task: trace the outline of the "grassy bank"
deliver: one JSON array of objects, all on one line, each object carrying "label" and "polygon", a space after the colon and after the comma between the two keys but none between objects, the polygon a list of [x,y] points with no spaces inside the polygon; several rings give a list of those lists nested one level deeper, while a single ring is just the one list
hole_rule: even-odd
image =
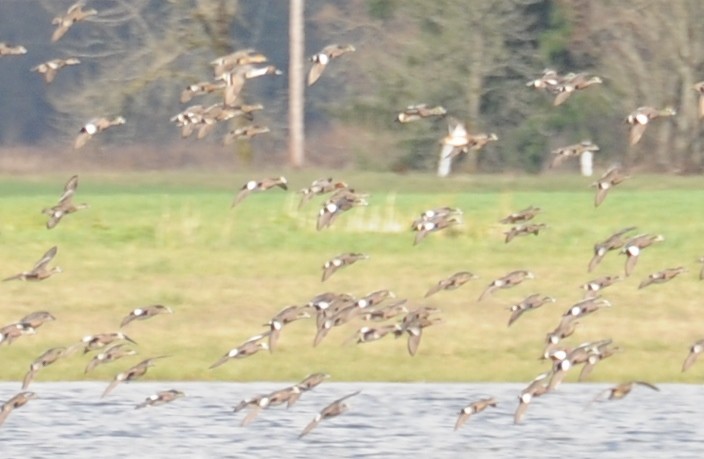
[{"label": "grassy bank", "polygon": [[[69,344],[88,334],[117,330],[122,317],[135,307],[158,303],[170,306],[176,313],[130,324],[124,331],[137,342],[140,355],[98,368],[88,377],[108,380],[118,371],[148,356],[170,354],[147,374],[147,379],[252,380],[296,380],[312,371],[328,371],[336,380],[439,381],[526,381],[548,367],[539,360],[545,334],[556,325],[562,312],[583,295],[578,286],[592,278],[622,272],[624,257],[611,252],[593,274],[586,271],[593,244],[622,227],[634,225],[641,232],[664,234],[665,242],[645,250],[633,276],[604,291],[614,307],[584,318],[569,344],[611,337],[624,351],[597,366],[591,380],[646,379],[657,381],[701,381],[704,363],[683,374],[679,370],[691,342],[704,336],[700,321],[703,282],[697,280],[697,257],[704,254],[704,190],[700,178],[637,177],[617,187],[600,208],[594,209],[590,180],[575,176],[517,178],[505,176],[459,177],[441,181],[429,175],[331,174],[371,194],[369,207],[351,210],[325,231],[314,231],[320,198],[299,210],[297,191],[321,173],[308,172],[288,175],[292,191],[273,190],[251,196],[235,209],[229,208],[235,190],[249,178],[244,175],[193,173],[82,175],[75,201],[89,203],[91,208],[67,217],[55,229],[46,231],[40,209],[56,202],[67,176],[4,177],[0,181],[0,274],[4,277],[29,268],[51,245],[60,247],[54,263],[65,271],[41,283],[1,283],[0,326],[12,322],[33,310],[49,309],[58,319],[10,345],[0,346],[2,380],[20,380],[32,360],[49,347]],[[341,345],[362,323],[357,321],[333,330],[320,346],[313,348],[314,321],[298,321],[284,329],[276,353],[262,353],[209,371],[207,367],[226,351],[264,329],[260,326],[285,305],[304,303],[323,291],[347,292],[356,296],[387,287],[412,304],[441,307],[444,323],[427,329],[416,357],[408,356],[404,340],[391,338],[355,347]],[[447,205],[464,210],[464,224],[450,231],[433,234],[414,248],[409,224],[422,210]],[[540,236],[521,237],[505,245],[499,218],[530,204],[545,209],[536,220],[549,226]],[[477,304],[476,299],[491,280],[517,268],[533,270],[537,278]],[[41,371],[36,380],[81,379],[89,356],[75,355]],[[507,307],[535,291],[558,298],[557,302],[525,315],[509,329]],[[324,284],[320,282],[321,264],[334,255],[349,251],[367,252],[371,258],[336,273]],[[424,291],[440,279],[463,269],[481,276],[460,289],[423,300]],[[638,290],[636,285],[651,272],[685,264],[690,271],[669,283]]]}]

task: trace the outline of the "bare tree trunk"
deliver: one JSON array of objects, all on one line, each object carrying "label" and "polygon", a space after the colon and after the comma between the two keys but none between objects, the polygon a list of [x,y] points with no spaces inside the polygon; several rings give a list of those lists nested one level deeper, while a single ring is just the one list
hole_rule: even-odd
[{"label": "bare tree trunk", "polygon": [[304,7],[303,0],[290,0],[290,53],[289,76],[289,127],[290,139],[289,150],[290,164],[296,168],[301,168],[304,163],[304,62],[304,26],[303,19]]}]

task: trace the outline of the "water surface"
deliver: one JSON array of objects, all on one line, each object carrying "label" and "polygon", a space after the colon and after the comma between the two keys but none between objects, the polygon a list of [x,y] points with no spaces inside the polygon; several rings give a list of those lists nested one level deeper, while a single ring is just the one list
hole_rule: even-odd
[{"label": "water surface", "polygon": [[[305,394],[293,408],[277,407],[264,411],[247,428],[239,425],[246,412],[232,413],[232,407],[243,399],[285,387],[282,383],[125,383],[104,399],[99,398],[107,382],[35,383],[29,388],[41,397],[14,411],[0,429],[0,457],[4,459],[47,458],[93,459],[100,458],[409,458],[676,458],[704,458],[704,386],[675,384],[661,385],[659,393],[639,386],[624,400],[586,405],[609,384],[563,384],[553,393],[535,400],[521,425],[513,425],[513,413],[523,384],[463,384],[325,383]],[[363,392],[350,400],[350,412],[323,422],[312,433],[300,440],[298,434],[320,409],[335,399],[358,389]],[[499,405],[473,417],[458,432],[453,430],[458,411],[471,401],[488,396],[496,396]],[[156,391],[174,388],[185,392],[187,396],[167,405],[134,410],[134,406]],[[6,400],[19,391],[19,383],[0,383],[0,400]]]}]

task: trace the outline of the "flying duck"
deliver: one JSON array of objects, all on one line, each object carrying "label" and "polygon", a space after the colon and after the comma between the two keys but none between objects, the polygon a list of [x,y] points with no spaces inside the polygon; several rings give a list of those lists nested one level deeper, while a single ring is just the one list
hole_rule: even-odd
[{"label": "flying duck", "polygon": [[47,269],[47,266],[55,256],[58,250],[56,245],[48,250],[30,271],[25,271],[2,280],[5,281],[17,280],[28,281],[40,281],[51,277],[53,274],[62,272],[61,268],[57,266]]},{"label": "flying duck", "polygon": [[46,224],[47,229],[52,229],[61,221],[64,216],[78,211],[87,208],[88,204],[84,203],[80,204],[74,204],[73,199],[75,193],[78,186],[78,176],[74,174],[67,182],[64,187],[64,192],[60,197],[58,202],[55,206],[43,209],[42,213],[50,217]]},{"label": "flying duck", "polygon": [[310,59],[313,63],[313,64],[309,71],[306,85],[311,86],[319,79],[323,72],[327,67],[331,60],[335,59],[347,53],[353,52],[356,50],[354,46],[350,45],[331,44],[326,46],[319,52],[313,55]]},{"label": "flying duck", "polygon": [[173,312],[169,307],[162,305],[158,304],[140,308],[136,308],[131,311],[128,315],[123,318],[120,324],[120,328],[124,327],[130,323],[135,320],[145,320],[160,314],[172,314]]},{"label": "flying duck", "polygon": [[349,410],[349,405],[343,402],[346,400],[357,395],[361,392],[356,390],[356,392],[349,394],[334,401],[321,410],[321,412],[315,416],[313,420],[305,427],[299,436],[301,438],[311,432],[322,421],[342,414]]},{"label": "flying duck", "polygon": [[84,2],[80,1],[71,6],[64,15],[57,16],[52,20],[52,24],[57,26],[52,35],[51,41],[56,42],[76,23],[84,20],[89,17],[97,14],[96,9],[91,9],[83,10]]},{"label": "flying duck", "polygon": [[234,207],[241,202],[252,193],[255,192],[265,191],[275,187],[278,187],[284,190],[288,189],[287,181],[285,177],[281,176],[282,177],[265,178],[258,181],[256,180],[250,180],[241,187],[233,202],[231,207]]}]

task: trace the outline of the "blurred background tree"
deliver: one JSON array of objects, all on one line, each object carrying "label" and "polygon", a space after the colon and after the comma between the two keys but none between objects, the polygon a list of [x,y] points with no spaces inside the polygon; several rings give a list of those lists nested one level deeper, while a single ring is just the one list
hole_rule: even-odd
[{"label": "blurred background tree", "polygon": [[[545,169],[552,149],[589,138],[602,147],[595,161],[602,166],[625,159],[640,167],[670,172],[697,173],[703,169],[702,139],[693,84],[704,78],[701,45],[704,41],[704,2],[697,0],[652,1],[524,0],[403,0],[307,0],[306,5],[306,55],[311,55],[329,43],[353,43],[358,51],[333,63],[318,83],[306,90],[307,164],[329,167],[349,166],[400,171],[433,169],[440,149],[437,141],[447,133],[447,121],[439,120],[401,125],[393,122],[397,113],[409,104],[442,104],[472,132],[496,132],[501,140],[458,162],[455,171],[516,171],[539,172]],[[74,28],[56,44],[50,43],[52,17],[65,11],[72,1],[0,1],[0,41],[23,44],[30,50],[26,56],[0,58],[0,146],[32,145],[68,147],[78,128],[90,117],[122,114],[129,122],[108,140],[122,145],[163,146],[153,152],[168,164],[168,145],[185,145],[168,119],[186,106],[179,102],[180,91],[188,84],[213,78],[208,61],[238,48],[254,48],[266,54],[277,68],[288,70],[288,2],[273,0],[95,0],[87,3],[100,14]],[[288,83],[287,77],[254,79],[246,88],[244,101],[262,103],[265,107],[256,122],[269,125],[272,131],[255,153],[262,163],[286,160]],[[549,95],[524,87],[547,67],[563,72],[586,72],[601,76],[606,84],[579,93],[557,108]],[[655,123],[636,147],[627,147],[628,128],[622,121],[631,110],[643,105],[675,107],[679,115]],[[28,69],[50,58],[78,56],[84,63],[66,70],[48,87]],[[214,136],[197,148],[223,152],[219,137]],[[214,104],[217,94],[192,103]],[[563,168],[577,167],[568,161]]]}]

